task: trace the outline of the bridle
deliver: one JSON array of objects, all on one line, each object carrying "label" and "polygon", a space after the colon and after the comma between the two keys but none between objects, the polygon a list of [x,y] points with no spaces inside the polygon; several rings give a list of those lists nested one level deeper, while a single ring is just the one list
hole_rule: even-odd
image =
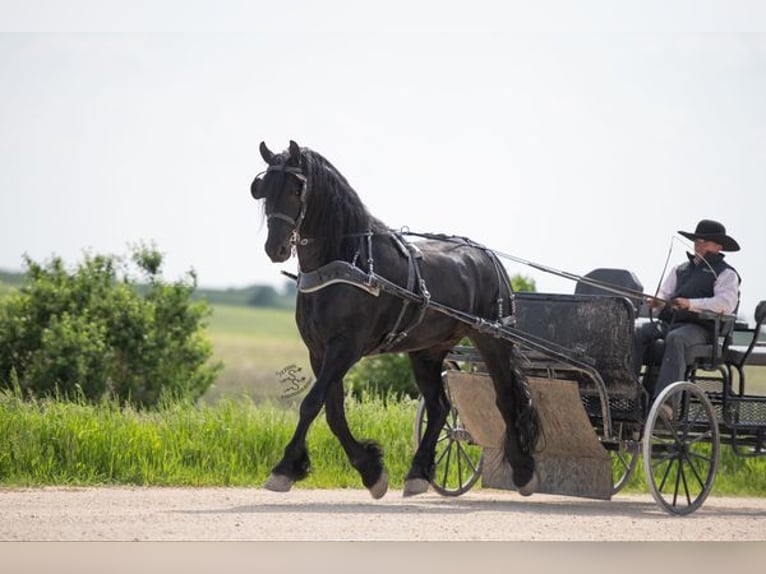
[{"label": "bridle", "polygon": [[308,179],[303,173],[300,167],[291,167],[281,163],[276,165],[270,165],[264,173],[273,172],[281,172],[290,174],[294,176],[301,182],[300,201],[300,209],[298,215],[294,217],[278,211],[273,211],[267,215],[267,222],[273,219],[277,219],[285,221],[294,228],[291,230],[290,241],[291,245],[295,245],[301,242],[300,233],[300,229],[306,214],[308,199]]}]

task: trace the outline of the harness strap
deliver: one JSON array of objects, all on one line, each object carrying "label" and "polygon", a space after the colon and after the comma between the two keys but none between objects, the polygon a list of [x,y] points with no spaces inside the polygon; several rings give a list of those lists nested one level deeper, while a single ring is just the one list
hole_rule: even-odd
[{"label": "harness strap", "polygon": [[[431,303],[431,296],[421,272],[419,261],[422,257],[420,250],[414,245],[404,240],[399,233],[392,232],[389,234],[400,253],[407,258],[408,269],[406,287],[401,290],[411,295],[410,297],[401,297],[402,305],[393,328],[371,354],[386,352],[407,337],[412,329],[421,324]],[[372,232],[365,235],[367,244],[369,272],[364,271],[356,265],[361,249],[356,254],[352,263],[340,260],[332,261],[311,272],[299,272],[297,279],[298,290],[303,293],[310,293],[318,291],[332,284],[345,283],[362,289],[374,296],[380,295],[380,287],[374,269],[374,259],[372,251]],[[420,308],[419,313],[411,323],[402,329],[407,311],[412,303],[418,303]]]},{"label": "harness strap", "polygon": [[318,291],[330,285],[338,283],[345,283],[364,290],[376,297],[380,294],[380,287],[373,281],[373,277],[352,264],[341,260],[334,260],[312,272],[300,272],[297,277],[297,289],[303,293],[310,293]]},{"label": "harness strap", "polygon": [[394,326],[379,347],[374,352],[385,352],[406,338],[411,330],[418,326],[423,320],[430,301],[430,294],[422,277],[420,266],[417,261],[420,254],[419,250],[413,245],[405,240],[398,233],[392,233],[391,237],[401,252],[407,256],[408,268],[407,291],[414,292],[414,288],[417,283],[423,298],[418,316],[407,328],[399,330],[411,302],[407,299],[402,298],[402,306]]}]

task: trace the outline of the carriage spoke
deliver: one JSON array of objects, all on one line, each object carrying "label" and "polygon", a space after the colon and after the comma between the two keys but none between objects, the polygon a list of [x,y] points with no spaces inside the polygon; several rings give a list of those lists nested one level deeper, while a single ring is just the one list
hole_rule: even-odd
[{"label": "carriage spoke", "polygon": [[626,456],[620,451],[616,451],[615,455],[616,457],[623,469],[626,469],[630,467],[630,462]]},{"label": "carriage spoke", "polygon": [[[701,476],[699,472],[698,465],[694,463],[698,461],[693,460],[693,456],[698,456],[694,453],[686,453],[684,456],[684,460],[686,460],[689,467],[691,471],[698,483],[700,487],[704,487],[705,481]],[[700,455],[698,457],[703,461],[708,462],[712,462],[712,459],[704,457]],[[700,461],[699,466],[705,463]]]},{"label": "carriage spoke", "polygon": [[445,453],[447,457],[446,463],[444,465],[444,469],[443,473],[442,484],[448,485],[448,475],[450,467],[452,448],[452,443],[446,450]]},{"label": "carriage spoke", "polygon": [[470,467],[472,472],[478,472],[478,466],[474,464],[469,454],[463,445],[457,442],[457,447],[462,455],[462,458],[467,462]]},{"label": "carriage spoke", "polygon": [[[443,461],[444,457],[448,455],[451,449],[451,444],[448,444],[439,454],[436,458],[435,461],[435,465],[439,465]],[[448,458],[447,461],[447,465],[449,461],[449,459]]]},{"label": "carriage spoke", "polygon": [[678,506],[678,494],[681,489],[681,485],[683,485],[683,492],[685,495],[687,506],[691,504],[691,499],[686,477],[684,470],[684,466],[681,460],[679,460],[679,467],[676,479],[675,494],[674,492],[673,506]]},{"label": "carriage spoke", "polygon": [[706,463],[710,464],[714,460],[712,456],[707,456],[697,452],[689,452],[688,457],[690,464],[693,462],[692,459],[697,459],[702,464]]},{"label": "carriage spoke", "polygon": [[668,462],[659,485],[659,490],[662,491],[664,490],[665,484],[669,476],[673,466],[674,459],[671,457],[667,457],[661,462],[656,464],[654,468],[658,468],[664,462]]}]

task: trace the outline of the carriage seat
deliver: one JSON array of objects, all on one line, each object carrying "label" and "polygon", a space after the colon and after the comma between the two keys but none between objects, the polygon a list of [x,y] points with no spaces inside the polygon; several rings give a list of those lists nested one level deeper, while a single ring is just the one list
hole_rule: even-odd
[{"label": "carriage seat", "polygon": [[[633,273],[625,269],[605,268],[597,268],[584,275],[582,279],[576,283],[574,294],[579,295],[614,296],[622,294],[596,284],[598,283],[614,287],[617,291],[624,289],[637,293],[643,292],[643,285]],[[642,309],[642,298],[632,296],[627,298],[633,305],[637,316]],[[589,283],[588,280],[593,280],[595,283]]]},{"label": "carriage seat", "polygon": [[[686,364],[691,368],[707,370],[713,370],[725,362],[732,339],[732,334],[736,319],[736,315],[727,315],[705,311],[699,313],[701,318],[711,320],[713,324],[713,339],[715,343],[691,346],[686,349],[685,356]],[[665,343],[664,339],[658,339],[650,345],[645,361],[647,365],[659,365],[663,356]]]},{"label": "carriage seat", "polygon": [[755,324],[752,329],[747,328],[739,329],[735,327],[734,334],[747,334],[749,341],[744,345],[730,345],[727,349],[724,358],[725,363],[731,372],[737,372],[739,380],[740,393],[744,393],[744,385],[745,377],[744,366],[751,365],[766,366],[766,345],[759,344],[760,337],[764,321],[766,320],[766,301],[762,300],[756,305],[754,316]]}]

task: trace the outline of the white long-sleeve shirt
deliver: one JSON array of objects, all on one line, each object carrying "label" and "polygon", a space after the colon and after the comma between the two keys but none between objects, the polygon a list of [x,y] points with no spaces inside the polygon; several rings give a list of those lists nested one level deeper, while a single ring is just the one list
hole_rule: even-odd
[{"label": "white long-sleeve shirt", "polygon": [[[689,299],[690,311],[700,311],[705,310],[717,313],[732,314],[736,309],[739,299],[739,278],[736,272],[729,268],[725,268],[718,276],[714,284],[714,292],[713,297]],[[669,300],[675,295],[678,265],[672,269],[663,282],[657,296],[662,299]]]}]

